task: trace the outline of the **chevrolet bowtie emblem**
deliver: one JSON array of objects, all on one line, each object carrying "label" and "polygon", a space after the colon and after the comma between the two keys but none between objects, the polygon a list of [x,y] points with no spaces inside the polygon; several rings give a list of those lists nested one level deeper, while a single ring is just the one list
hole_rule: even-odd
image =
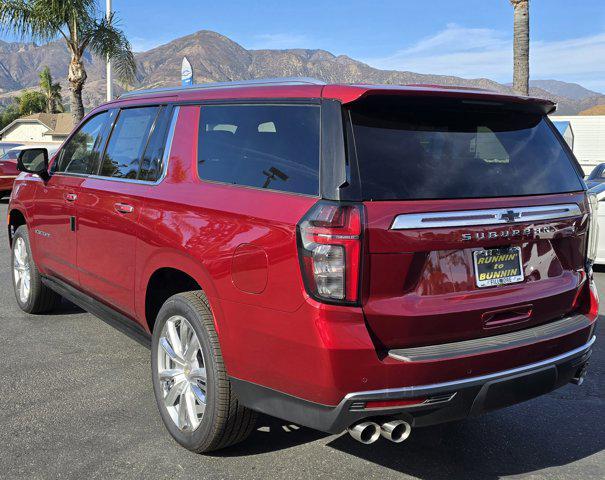
[{"label": "chevrolet bowtie emblem", "polygon": [[504,220],[510,223],[514,222],[516,219],[520,218],[521,214],[512,210],[509,210],[505,213],[501,214],[500,219]]}]

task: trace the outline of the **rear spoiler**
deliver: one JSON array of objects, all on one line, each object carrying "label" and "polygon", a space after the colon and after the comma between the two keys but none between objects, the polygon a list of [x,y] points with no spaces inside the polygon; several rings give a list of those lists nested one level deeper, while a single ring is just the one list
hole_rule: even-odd
[{"label": "rear spoiler", "polygon": [[503,94],[494,91],[456,87],[443,87],[412,85],[407,86],[387,85],[326,85],[323,89],[323,97],[338,99],[344,104],[350,104],[372,96],[391,96],[442,99],[460,100],[465,103],[483,105],[519,107],[523,110],[549,115],[556,110],[558,104],[546,99]]}]

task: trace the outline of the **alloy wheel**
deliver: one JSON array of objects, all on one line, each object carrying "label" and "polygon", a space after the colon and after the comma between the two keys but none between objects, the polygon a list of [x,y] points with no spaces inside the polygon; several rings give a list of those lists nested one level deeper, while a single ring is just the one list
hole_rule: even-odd
[{"label": "alloy wheel", "polygon": [[164,325],[160,334],[158,352],[157,373],[163,395],[164,405],[173,422],[181,431],[190,432],[195,431],[200,425],[206,406],[207,378],[204,358],[199,339],[191,324],[182,316],[177,315],[169,318]]},{"label": "alloy wheel", "polygon": [[22,304],[26,304],[29,299],[31,288],[31,276],[29,258],[27,247],[23,238],[19,236],[15,241],[13,249],[13,271],[15,288],[20,300]]}]

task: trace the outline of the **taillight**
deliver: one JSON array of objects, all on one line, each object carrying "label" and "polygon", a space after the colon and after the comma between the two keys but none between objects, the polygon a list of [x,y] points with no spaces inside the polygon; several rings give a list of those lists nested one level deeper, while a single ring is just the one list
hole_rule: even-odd
[{"label": "taillight", "polygon": [[592,320],[597,320],[599,313],[599,298],[597,289],[594,281],[590,281],[589,288],[589,295],[590,301],[588,311],[588,317]]},{"label": "taillight", "polygon": [[361,237],[363,228],[362,217],[362,207],[358,205],[346,205],[324,201],[321,201],[314,205],[298,224],[298,245],[302,274],[307,292],[314,298],[321,301],[353,304],[358,303],[361,265]]},{"label": "taillight", "polygon": [[581,272],[582,278],[581,276],[580,286],[574,298],[572,306],[572,312],[580,313],[585,315],[592,321],[596,320],[599,315],[599,297],[595,281],[583,272]]},{"label": "taillight", "polygon": [[588,233],[587,252],[587,261],[591,264],[596,260],[598,245],[598,216],[599,200],[597,195],[589,193],[588,195],[589,213]]}]

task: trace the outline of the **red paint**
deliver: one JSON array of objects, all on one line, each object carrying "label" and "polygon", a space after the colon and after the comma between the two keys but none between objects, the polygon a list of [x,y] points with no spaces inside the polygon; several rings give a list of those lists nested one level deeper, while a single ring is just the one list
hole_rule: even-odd
[{"label": "red paint", "polygon": [[[560,317],[584,301],[582,294],[586,220],[585,193],[517,198],[392,202],[365,202],[349,231],[361,234],[361,242],[351,243],[350,259],[359,258],[357,272],[363,279],[358,300],[355,275],[350,277],[346,295],[361,305],[329,305],[310,298],[303,283],[297,248],[297,225],[318,200],[314,197],[200,181],[196,173],[199,106],[182,105],[177,123],[166,178],[158,185],[135,184],[102,179],[53,175],[47,183],[32,175],[22,175],[17,181],[9,210],[23,212],[29,228],[35,261],[43,273],[57,276],[119,310],[148,330],[145,308],[146,287],[153,273],[162,268],[173,268],[192,276],[206,293],[214,314],[228,374],[318,403],[337,405],[347,393],[443,382],[505,370],[552,357],[587,343],[592,328],[557,339],[517,348],[441,362],[404,363],[385,356],[386,348],[439,343],[504,333],[520,327],[511,321],[485,329],[484,313],[531,304],[531,313],[521,326],[528,327]],[[472,240],[462,245],[458,229],[392,231],[388,229],[397,214],[407,213],[540,205],[578,202],[585,214],[580,218],[554,223],[559,228],[574,227],[577,231],[514,241],[522,247],[526,281],[520,284],[484,289],[476,288],[471,260]],[[118,100],[109,104],[112,109],[153,102],[278,98],[297,99],[331,98],[346,103],[370,94],[462,96],[466,98],[511,99],[500,94],[426,87],[398,88],[363,86],[311,85],[216,89]],[[588,311],[596,319],[597,298],[591,288]],[[69,216],[77,217],[77,233],[70,232]],[[481,231],[481,227],[464,228],[465,232]],[[497,245],[498,241],[481,243],[481,247]],[[37,228],[51,237],[34,233]]]},{"label": "red paint", "polygon": [[[84,179],[80,177],[74,177],[54,175],[46,183],[35,177],[26,177],[23,183],[28,183],[31,179],[36,183],[37,189],[33,198],[25,198],[25,192],[17,189],[21,180],[16,180],[16,188],[12,195],[18,202],[30,200],[32,204],[27,218],[32,246],[38,267],[41,272],[56,276],[75,286],[79,285],[79,278],[76,259],[77,255],[77,248],[76,237],[70,230],[70,217],[76,216],[76,201],[69,200],[79,193],[79,188]],[[45,232],[47,236],[33,234],[36,230]]]},{"label": "red paint", "polygon": [[0,192],[7,192],[12,190],[14,182],[19,173],[17,169],[17,164],[15,160],[2,160],[0,163]]},{"label": "red paint", "polygon": [[264,250],[256,246],[249,244],[243,244],[237,247],[233,255],[231,270],[231,274],[234,285],[243,292],[259,294],[263,292],[266,287],[268,279],[268,260],[267,255]]}]

